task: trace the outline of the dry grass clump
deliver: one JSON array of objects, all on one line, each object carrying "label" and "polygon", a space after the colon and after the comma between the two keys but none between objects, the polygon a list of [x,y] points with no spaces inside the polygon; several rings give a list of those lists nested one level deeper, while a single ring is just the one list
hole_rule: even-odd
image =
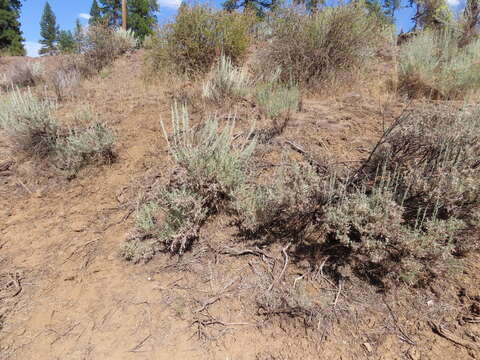
[{"label": "dry grass clump", "polygon": [[230,13],[222,11],[216,11],[206,6],[197,5],[193,6],[182,5],[179,10],[174,22],[163,27],[154,40],[149,40],[148,44],[150,48],[147,59],[151,72],[158,73],[163,71],[167,68],[183,74],[205,73],[210,69],[218,56],[222,53],[237,64],[243,59],[250,43],[249,30],[254,20],[253,16],[246,14]]},{"label": "dry grass clump", "polygon": [[67,129],[60,126],[54,114],[55,104],[47,100],[39,101],[30,91],[22,92],[15,90],[0,102],[0,129],[5,133],[10,145],[11,152],[15,154],[19,152],[31,157],[41,159],[48,159],[51,165],[71,175],[87,164],[100,161],[104,162],[113,160],[113,137],[109,130],[102,124],[94,122]]},{"label": "dry grass clump", "polygon": [[223,55],[222,55],[212,69],[209,77],[202,87],[202,96],[210,101],[223,102],[229,99],[236,99],[244,97],[248,93],[249,83],[250,81],[249,76],[245,68],[238,68],[233,65],[231,59]]},{"label": "dry grass clump", "polygon": [[399,88],[412,97],[422,97],[446,99],[457,99],[462,98],[478,90],[480,82],[480,65],[478,61],[480,53],[480,40],[474,40],[464,46],[460,46],[461,39],[458,34],[450,30],[440,31],[425,30],[403,45],[400,50],[399,63]]},{"label": "dry grass clump", "polygon": [[0,87],[6,90],[11,89],[18,87],[22,87],[33,86],[37,85],[43,78],[44,72],[42,64],[36,62],[34,63],[25,61],[21,61],[13,64],[9,67],[3,76],[0,80]]},{"label": "dry grass clump", "polygon": [[209,119],[196,131],[191,127],[188,112],[185,106],[180,109],[175,104],[172,110],[172,135],[168,135],[163,127],[171,155],[176,164],[169,184],[155,188],[145,198],[140,200],[137,209],[137,219],[135,231],[124,246],[122,253],[125,258],[133,261],[148,260],[158,251],[165,250],[175,253],[183,253],[198,237],[199,229],[209,216],[217,211],[222,203],[229,200],[237,188],[241,186],[245,180],[245,169],[255,145],[255,141],[248,141],[237,147],[233,145],[233,122],[220,129],[217,119]]},{"label": "dry grass clump", "polygon": [[368,15],[362,5],[350,4],[336,7],[328,7],[317,13],[310,15],[306,15],[293,10],[287,10],[280,12],[272,22],[272,36],[259,57],[260,61],[258,65],[261,72],[269,73],[273,69],[282,68],[282,80],[288,82],[293,81],[315,87],[320,82],[327,80],[340,80],[346,77],[351,77],[352,73],[366,65],[374,57],[382,36],[383,28],[377,17]]}]

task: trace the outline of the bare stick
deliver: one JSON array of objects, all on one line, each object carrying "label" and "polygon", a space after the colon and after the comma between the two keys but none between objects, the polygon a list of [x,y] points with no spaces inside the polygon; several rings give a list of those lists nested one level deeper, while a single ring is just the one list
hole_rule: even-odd
[{"label": "bare stick", "polygon": [[[283,253],[285,257],[285,261],[284,266],[279,276],[276,281],[277,282],[279,282],[283,276],[288,264],[288,256],[287,252],[286,252],[291,245],[291,243],[288,243],[282,250]],[[269,293],[272,289],[275,283],[275,281],[273,281],[270,286],[268,290]]]},{"label": "bare stick", "polygon": [[134,347],[130,350],[128,351],[131,352],[139,352],[139,350],[143,345],[151,336],[151,334],[150,334],[147,336]]}]

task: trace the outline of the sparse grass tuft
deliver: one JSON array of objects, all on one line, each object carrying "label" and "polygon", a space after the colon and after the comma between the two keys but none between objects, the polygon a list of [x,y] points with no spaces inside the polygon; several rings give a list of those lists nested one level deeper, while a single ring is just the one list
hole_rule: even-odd
[{"label": "sparse grass tuft", "polygon": [[202,91],[203,98],[218,102],[222,102],[228,99],[235,99],[243,97],[248,93],[249,77],[245,68],[236,68],[232,63],[231,59],[223,55],[222,55],[217,64],[213,67],[210,75],[207,81],[203,84]]}]

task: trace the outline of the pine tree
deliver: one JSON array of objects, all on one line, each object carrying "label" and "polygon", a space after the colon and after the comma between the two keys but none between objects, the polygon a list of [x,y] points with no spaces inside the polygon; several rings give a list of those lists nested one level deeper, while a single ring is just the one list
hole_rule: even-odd
[{"label": "pine tree", "polygon": [[42,36],[42,40],[39,41],[42,46],[38,54],[45,55],[51,55],[57,50],[56,45],[57,36],[58,32],[58,28],[56,22],[56,17],[47,0],[44,8],[40,24],[40,35]]},{"label": "pine tree", "polygon": [[115,26],[120,27],[122,19],[122,0],[100,0],[102,18],[106,19],[109,26]]},{"label": "pine tree", "polygon": [[226,0],[222,5],[224,9],[228,11],[233,11],[242,8],[246,11],[252,11],[260,17],[264,17],[267,10],[273,10],[277,6],[278,0]]},{"label": "pine tree", "polygon": [[76,48],[76,43],[73,35],[71,31],[67,30],[62,30],[60,31],[59,31],[57,40],[58,44],[58,50],[63,53],[71,53],[75,52]]},{"label": "pine tree", "polygon": [[85,43],[86,37],[84,29],[81,24],[79,19],[77,18],[75,27],[73,37],[75,44],[75,51],[76,53],[80,53],[83,51]]},{"label": "pine tree", "polygon": [[92,7],[91,5],[90,15],[89,24],[97,24],[101,21],[102,17],[101,10],[98,4],[97,0],[93,0]]},{"label": "pine tree", "polygon": [[0,53],[6,53],[10,55],[14,55],[21,56],[25,55],[25,50],[22,43],[23,39],[19,20],[21,4],[20,0],[0,0]]},{"label": "pine tree", "polygon": [[129,29],[133,30],[135,34],[138,38],[142,40],[148,35],[153,33],[153,29],[157,22],[157,18],[155,13],[159,11],[159,7],[156,0],[129,0],[127,4],[127,24]]}]

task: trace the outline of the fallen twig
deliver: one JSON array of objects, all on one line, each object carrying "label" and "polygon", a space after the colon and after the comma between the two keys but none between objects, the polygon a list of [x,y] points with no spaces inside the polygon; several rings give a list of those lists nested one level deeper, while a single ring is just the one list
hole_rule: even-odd
[{"label": "fallen twig", "polygon": [[143,339],[135,346],[128,352],[138,352],[141,350],[139,350],[144,344],[149,338],[150,340],[151,334],[150,334]]}]

